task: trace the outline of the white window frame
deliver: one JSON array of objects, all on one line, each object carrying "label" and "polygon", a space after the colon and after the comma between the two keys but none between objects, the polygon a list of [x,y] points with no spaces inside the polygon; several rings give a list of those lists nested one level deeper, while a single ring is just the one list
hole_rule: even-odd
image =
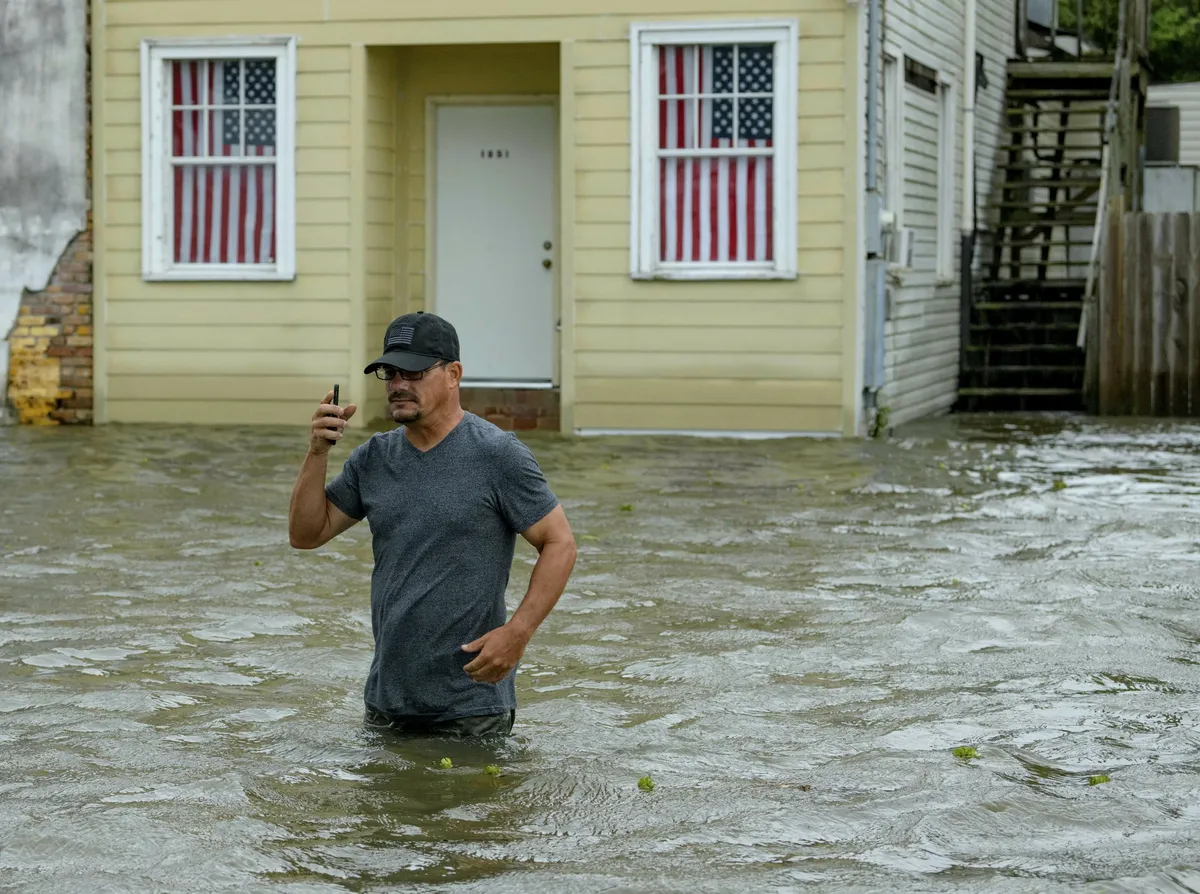
[{"label": "white window frame", "polygon": [[[773,280],[797,278],[797,209],[799,21],[790,20],[710,23],[644,23],[631,25],[631,218],[630,275],[636,280]],[[774,243],[772,250],[773,261],[762,263],[664,263],[660,261],[658,206],[659,194],[657,152],[658,91],[654,53],[662,45],[741,44],[748,43],[774,43],[773,147],[775,151],[773,173]]]},{"label": "white window frame", "polygon": [[[296,37],[287,36],[144,39],[141,44],[142,136],[142,276],[147,281],[283,281],[295,279],[295,119]],[[248,57],[276,59],[276,103],[275,208],[276,262],[269,265],[175,263],[172,250],[173,202],[170,171],[171,133],[169,63],[178,60],[240,59]]]},{"label": "white window frame", "polygon": [[937,277],[943,283],[953,281],[955,277],[955,218],[958,205],[956,200],[958,147],[957,139],[958,123],[957,98],[957,87],[953,79],[944,73],[940,73],[938,87],[939,110],[937,252]]}]

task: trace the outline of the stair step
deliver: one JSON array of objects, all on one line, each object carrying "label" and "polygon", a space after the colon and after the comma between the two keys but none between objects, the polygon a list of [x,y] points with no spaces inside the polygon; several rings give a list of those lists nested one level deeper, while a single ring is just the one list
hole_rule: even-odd
[{"label": "stair step", "polygon": [[994,349],[1015,346],[1019,347],[1033,345],[1034,349],[1040,350],[1057,347],[1074,347],[1078,331],[1078,320],[1071,322],[1052,325],[1043,323],[1020,326],[1000,326],[974,325],[970,326],[969,345]]},{"label": "stair step", "polygon": [[[978,305],[970,313],[971,343],[982,344],[989,343],[994,344],[1036,340],[1028,335],[1040,330],[1047,336],[1055,336],[1045,339],[1056,343],[1063,340],[1069,334],[1072,339],[1078,329],[1081,313],[1080,306],[1064,303],[1060,309],[1038,309],[1023,307],[1018,304],[998,310],[980,309]],[[1001,331],[1007,334],[1006,338],[992,337]]]},{"label": "stair step", "polygon": [[1022,375],[1015,378],[1002,378],[982,375],[983,371],[966,371],[960,379],[958,388],[960,393],[971,391],[994,390],[1015,391],[1019,389],[1059,389],[1071,392],[1080,392],[1083,384],[1083,370],[1081,366],[1069,374],[1050,377],[1036,375],[1026,376]]},{"label": "stair step", "polygon": [[[1090,206],[1094,208],[1099,206],[1096,193],[1089,194],[1057,195],[1051,198],[1047,195],[1033,196],[1023,199],[1003,198],[991,203],[997,207],[1062,207],[1077,208]],[[1014,188],[1029,185],[1011,181],[1007,183],[1002,181],[997,188],[1010,185]],[[1090,187],[1099,185],[1094,181],[1089,181],[1086,185]],[[1041,187],[1044,183],[1040,181],[1035,186]],[[1063,185],[1061,181],[1057,185]]]},{"label": "stair step", "polygon": [[1081,311],[1083,306],[1083,301],[1063,301],[1059,302],[1043,301],[1029,301],[1015,300],[1013,301],[987,301],[975,303],[974,308],[983,311],[998,311],[1019,308],[1033,310],[1052,310],[1075,309]]},{"label": "stair step", "polygon": [[1064,395],[1032,395],[1003,393],[998,395],[984,396],[961,395],[954,407],[954,412],[961,413],[1081,413],[1084,409],[1082,392],[1074,392]]},{"label": "stair step", "polygon": [[[1053,228],[1058,229],[1064,228],[1079,229],[1095,226],[1095,214],[1070,216],[1044,215],[1021,217],[1011,214],[1003,218],[997,225],[997,229],[1018,229],[1028,227],[1039,227],[1045,229]],[[1000,245],[997,234],[993,231],[991,246]]]},{"label": "stair step", "polygon": [[1080,355],[1077,362],[1070,365],[1058,364],[1052,365],[1041,362],[1023,365],[982,363],[964,366],[959,383],[960,387],[1056,387],[1079,388],[1084,372],[1084,357]]},{"label": "stair step", "polygon": [[[1062,158],[1048,158],[1040,156],[1031,156],[1026,153],[1031,150],[1031,145],[1022,149],[1020,160],[1002,162],[996,166],[1002,170],[1024,170],[1040,168],[1062,172],[1076,168],[1090,173],[1094,170],[1099,173],[1100,165],[1100,154],[1103,150],[1096,146],[1085,146],[1066,146],[1066,149],[1087,150],[1088,155],[1077,154],[1068,156],[1064,154]],[[1058,151],[1057,146],[1039,146],[1037,151],[1046,156]]]},{"label": "stair step", "polygon": [[1016,240],[1002,239],[995,243],[995,247],[1013,248],[1020,249],[1054,247],[1083,247],[1092,245],[1092,240]]},{"label": "stair step", "polygon": [[[1040,258],[1018,256],[1000,259],[999,266],[1003,268],[1017,267],[1022,268],[1034,268],[1055,269],[1086,268],[1089,263],[1089,259],[1057,258],[1050,258],[1044,261]],[[1037,281],[1038,276],[1028,277],[1028,281]],[[1054,279],[1062,279],[1067,277],[1058,276]]]},{"label": "stair step", "polygon": [[1007,64],[1007,75],[1010,80],[1026,78],[1035,79],[1111,79],[1115,68],[1113,61],[1057,61],[1043,60],[1035,61],[1013,60]]},{"label": "stair step", "polygon": [[1051,182],[1044,178],[1006,180],[1001,183],[1001,188],[1007,189],[1022,188],[1037,188],[1051,185],[1062,188],[1078,188],[1095,187],[1099,185],[1099,176],[1093,179],[1058,180]]},{"label": "stair step", "polygon": [[1009,133],[1098,133],[1104,131],[1104,123],[1101,121],[1094,125],[1087,125],[1069,124],[1064,126],[1060,125],[1005,125],[1002,130]]},{"label": "stair step", "polygon": [[[1041,155],[1062,152],[1064,156],[1063,162],[1086,162],[1094,160],[1098,161],[1103,150],[1102,145],[1099,141],[1101,131],[1093,131],[1097,138],[1097,142],[1085,145],[1066,143],[1062,145],[1048,140],[1027,141],[1017,138],[999,146],[999,153],[1009,156],[1016,154],[1025,157],[1035,151]],[[1043,161],[1039,158],[1042,164],[1049,166],[1054,163],[1051,161]]]},{"label": "stair step", "polygon": [[1050,351],[1058,353],[1082,352],[1075,344],[1031,344],[1025,343],[1015,344],[999,345],[980,345],[972,344],[967,347],[967,352],[1006,352],[1013,353],[1023,351],[1029,352],[1034,351]]},{"label": "stair step", "polygon": [[[1076,201],[1064,200],[1049,202],[1040,200],[1019,202],[1015,201],[999,201],[991,203],[990,207],[1000,209],[1009,208],[1013,209],[1050,208],[1085,208],[1090,206],[1094,209],[1098,207],[1098,203],[1091,199]],[[1094,213],[1088,216],[1094,221]]]},{"label": "stair step", "polygon": [[1038,331],[1047,330],[1075,330],[1080,325],[1077,319],[1075,323],[1023,323],[1018,320],[1008,320],[1002,323],[971,323],[971,332],[1022,332],[1030,330]]},{"label": "stair step", "polygon": [[1040,159],[1027,161],[1021,161],[1003,162],[996,167],[1000,170],[1023,171],[1045,169],[1051,172],[1090,172],[1095,171],[1099,175],[1101,158],[1099,154],[1094,156],[1074,156],[1057,161]]},{"label": "stair step", "polygon": [[1083,308],[1082,295],[1071,297],[1063,296],[1060,300],[1053,297],[1018,298],[1000,299],[990,296],[985,299],[981,297],[971,304],[971,308],[980,312],[995,315],[1020,311],[1026,317],[1040,313],[1053,313],[1060,317],[1069,312],[1079,313]]},{"label": "stair step", "polygon": [[1006,99],[1010,101],[1015,99],[1034,100],[1063,100],[1071,102],[1100,102],[1107,103],[1109,98],[1107,90],[1102,91],[1097,89],[1081,88],[1011,88],[1006,91]]},{"label": "stair step", "polygon": [[1049,376],[1064,374],[1075,374],[1083,371],[1082,365],[991,365],[974,370],[974,372],[1021,373],[1040,373]]},{"label": "stair step", "polygon": [[1054,397],[1080,394],[1081,389],[1075,388],[959,388],[959,395],[963,397],[993,397],[999,395],[1015,395],[1045,397]]},{"label": "stair step", "polygon": [[996,278],[980,283],[980,290],[987,292],[1030,292],[1043,293],[1048,291],[1060,294],[1079,294],[1075,297],[1067,300],[1075,301],[1082,295],[1086,286],[1086,280],[1082,278],[1069,278],[1065,277],[1053,280],[1023,279],[1025,278],[1007,279]]}]

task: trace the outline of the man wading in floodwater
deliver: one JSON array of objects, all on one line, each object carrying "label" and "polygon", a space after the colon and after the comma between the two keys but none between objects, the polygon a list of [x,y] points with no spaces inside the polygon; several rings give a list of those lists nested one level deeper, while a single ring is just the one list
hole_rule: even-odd
[{"label": "man wading in floodwater", "polygon": [[[459,387],[463,374],[457,334],[450,323],[434,315],[415,312],[392,321],[385,336],[383,354],[365,369],[387,382],[388,410],[400,428],[373,436],[351,452],[340,474],[326,486],[327,456],[357,408],[332,406],[332,390],[313,415],[309,450],[294,489],[289,512],[290,545],[303,549],[316,549],[366,517],[371,525],[374,560],[370,601],[375,650],[364,691],[366,724],[409,732],[480,736],[510,733],[515,719],[514,670],[530,639],[560,597],[575,562],[576,548],[569,522],[530,451],[515,436],[460,408]],[[525,597],[507,624],[504,596],[513,559],[517,532],[540,552]]]}]

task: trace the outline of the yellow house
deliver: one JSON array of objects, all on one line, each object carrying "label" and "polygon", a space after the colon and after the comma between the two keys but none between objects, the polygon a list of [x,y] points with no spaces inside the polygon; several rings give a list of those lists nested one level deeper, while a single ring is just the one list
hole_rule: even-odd
[{"label": "yellow house", "polygon": [[97,422],[303,423],[334,382],[373,419],[383,414],[382,385],[362,374],[392,317],[420,308],[443,315],[459,329],[467,379],[466,406],[521,428],[555,426],[563,431],[861,434],[860,322],[864,4],[842,0],[755,0],[741,11],[715,0],[514,0],[510,2],[379,0],[93,0],[93,141],[95,233],[95,410]]}]

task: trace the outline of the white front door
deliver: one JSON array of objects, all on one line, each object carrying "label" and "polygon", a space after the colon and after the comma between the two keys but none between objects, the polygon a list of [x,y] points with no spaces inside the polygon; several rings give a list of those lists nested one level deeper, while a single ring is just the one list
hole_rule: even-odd
[{"label": "white front door", "polygon": [[450,321],[459,332],[465,384],[511,383],[550,384],[554,377],[555,319],[554,285],[558,270],[554,205],[557,133],[555,108],[550,105],[440,105],[436,107],[435,251],[434,312]]}]

